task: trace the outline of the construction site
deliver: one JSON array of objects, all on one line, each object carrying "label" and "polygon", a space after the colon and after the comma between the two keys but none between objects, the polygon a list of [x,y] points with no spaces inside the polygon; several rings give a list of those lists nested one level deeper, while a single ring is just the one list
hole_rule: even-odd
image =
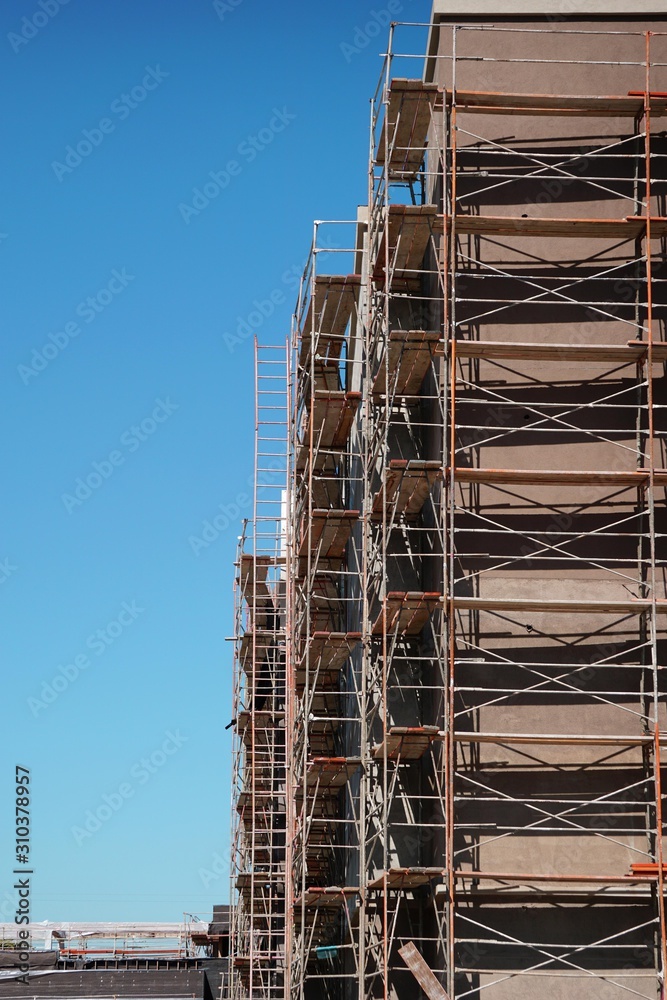
[{"label": "construction site", "polygon": [[663,813],[667,733],[665,668],[667,613],[667,329],[667,10],[663,1],[559,3],[544,0],[435,0],[430,25],[391,24],[371,109],[367,202],[350,221],[317,222],[290,331],[276,331],[272,346],[256,344],[255,481],[252,517],[243,525],[235,573],[234,757],[230,995],[236,1000],[375,1000],[549,997],[554,1000],[664,999],[667,968]]},{"label": "construction site", "polygon": [[218,1000],[229,993],[228,964],[229,929],[227,905],[214,907],[211,922],[205,922],[195,915],[184,913],[181,923],[39,922],[26,924],[0,923],[0,998],[19,1000],[59,1000],[75,998],[147,998],[167,1000]]}]

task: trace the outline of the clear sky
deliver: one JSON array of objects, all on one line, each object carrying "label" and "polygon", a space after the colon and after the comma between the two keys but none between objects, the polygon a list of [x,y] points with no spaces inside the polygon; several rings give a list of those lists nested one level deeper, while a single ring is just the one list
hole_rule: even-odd
[{"label": "clear sky", "polygon": [[262,340],[277,344],[288,334],[297,274],[309,248],[313,219],[352,219],[366,196],[369,100],[377,82],[389,19],[427,21],[429,0],[388,0],[284,0],[4,0],[0,9],[0,85],[3,92],[0,229],[2,342],[3,472],[0,566],[2,701],[0,792],[0,920],[13,920],[15,907],[15,764],[31,768],[32,920],[179,920],[185,910],[208,917],[213,903],[228,900],[228,874],[220,875],[229,845],[231,663],[233,561],[240,523],[233,523],[204,548],[192,544],[207,522],[245,490],[252,470],[253,352],[250,338],[233,343],[240,322],[278,290],[276,310],[257,330]]}]

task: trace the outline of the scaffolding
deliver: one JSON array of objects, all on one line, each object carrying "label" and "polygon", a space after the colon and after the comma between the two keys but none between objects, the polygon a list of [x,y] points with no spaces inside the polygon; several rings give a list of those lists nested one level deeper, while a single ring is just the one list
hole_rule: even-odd
[{"label": "scaffolding", "polygon": [[233,769],[232,896],[230,995],[235,998],[249,997],[272,1000],[283,996],[285,959],[286,713],[286,592],[287,561],[285,499],[287,474],[288,348],[255,344],[255,426],[253,511],[239,539],[235,587],[235,636],[233,717],[234,731]]},{"label": "scaffolding", "polygon": [[396,46],[403,26],[392,25],[380,82],[372,103],[368,201],[340,252],[322,237],[332,224],[317,223],[293,321],[289,374],[285,619],[285,743],[280,743],[287,834],[284,858],[284,990],[293,998],[406,998],[420,987],[429,998],[506,1000],[538,991],[565,998],[662,997],[667,966],[661,757],[667,741],[665,705],[667,482],[667,311],[667,34],[654,31],[452,23],[431,28],[426,80],[398,73],[425,56]]},{"label": "scaffolding", "polygon": [[[85,959],[102,963],[106,961],[153,960],[188,960],[197,956],[200,945],[193,940],[199,927],[209,927],[191,914],[185,914],[182,923],[76,922],[45,922],[24,925],[29,935],[30,949],[33,957],[41,952],[56,952],[59,961],[81,961]],[[0,941],[3,952],[20,950],[24,948],[24,939],[19,936],[22,928],[15,923],[0,923]]]},{"label": "scaffolding", "polygon": [[357,858],[360,844],[363,800],[360,781],[361,707],[358,607],[360,573],[360,470],[354,441],[361,404],[359,360],[352,347],[360,310],[361,278],[357,273],[330,273],[333,268],[353,267],[357,258],[356,227],[344,222],[318,223],[301,284],[292,332],[293,403],[290,432],[290,516],[292,561],[289,644],[291,659],[288,717],[288,752],[291,804],[288,897],[293,929],[290,980],[295,994],[301,996],[313,989],[326,992],[332,976],[339,984],[357,978],[354,966],[358,888]]},{"label": "scaffolding", "polygon": [[[404,959],[404,946],[413,943],[449,997],[529,995],[536,987],[557,996],[660,996],[666,967],[659,725],[664,716],[659,654],[664,637],[665,337],[664,324],[665,142],[651,123],[667,113],[654,79],[664,75],[665,36],[453,24],[442,32],[435,83],[393,77],[393,38],[374,109],[368,248],[373,297],[368,320],[369,366],[386,365],[374,384],[369,471],[382,481],[375,498],[381,612],[371,631],[378,644],[377,669],[369,662],[370,682],[380,701],[383,826],[379,840],[389,858],[398,840],[389,753],[406,738],[396,729],[391,679],[400,629],[419,637],[416,695],[426,707],[403,720],[426,764],[428,801],[422,794],[425,766],[410,785],[428,819],[417,839],[429,872],[419,881],[386,870],[367,890],[382,882],[383,912],[371,923],[365,992],[408,995],[413,968]],[[413,396],[378,398],[378,391],[410,385],[417,350],[426,361],[443,358]],[[527,63],[539,64],[542,95],[517,91]],[[567,64],[572,68],[572,94],[547,89]],[[628,90],[612,98],[604,85],[610,71]],[[586,64],[571,54],[583,34],[589,55]],[[412,909],[413,921],[398,917],[400,905]],[[402,593],[382,592],[400,578]]]}]

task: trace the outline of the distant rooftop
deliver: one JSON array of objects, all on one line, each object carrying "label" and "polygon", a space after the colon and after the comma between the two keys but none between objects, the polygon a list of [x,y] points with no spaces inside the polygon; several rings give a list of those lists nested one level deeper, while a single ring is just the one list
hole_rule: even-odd
[{"label": "distant rooftop", "polygon": [[135,940],[135,947],[140,947],[140,941],[150,942],[157,939],[177,941],[185,937],[192,927],[207,927],[207,923],[189,925],[179,922],[162,923],[138,922],[54,922],[44,921],[20,927],[13,923],[0,923],[0,940],[6,944],[18,942],[19,931],[29,930],[33,949],[51,949],[56,943],[78,941],[85,942],[91,940]]},{"label": "distant rooftop", "polygon": [[147,998],[154,1000],[217,1000],[222,974],[220,967],[222,963],[211,963],[211,979],[203,968],[166,969],[140,969],[82,970],[41,972],[31,975],[27,984],[13,980],[0,980],[0,997],[21,998],[28,1000],[72,1000],[76,998],[108,998],[112,997]]},{"label": "distant rooftop", "polygon": [[622,16],[635,17],[639,15],[667,14],[666,0],[569,0],[565,6],[561,0],[433,0],[433,18],[464,16],[485,15],[503,16],[512,15],[555,14],[567,19],[568,16],[584,15],[603,16]]}]

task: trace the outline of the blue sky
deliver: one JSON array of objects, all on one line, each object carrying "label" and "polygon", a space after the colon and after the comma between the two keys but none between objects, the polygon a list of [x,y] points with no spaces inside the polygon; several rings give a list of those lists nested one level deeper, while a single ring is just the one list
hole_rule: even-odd
[{"label": "blue sky", "polygon": [[[386,0],[289,3],[248,0],[4,0],[0,13],[0,82],[4,96],[2,122],[0,244],[2,282],[3,528],[0,540],[0,598],[3,610],[0,800],[0,920],[14,920],[14,765],[32,769],[32,919],[37,920],[179,920],[185,910],[207,916],[213,903],[228,899],[228,878],[216,875],[229,845],[231,648],[233,559],[240,525],[235,522],[195,554],[191,539],[246,487],[252,470],[253,354],[250,338],[230,345],[240,321],[279,289],[279,304],[257,331],[261,340],[278,344],[287,334],[296,290],[292,278],[307,255],[314,219],[351,219],[366,196],[369,104],[386,42]],[[393,0],[401,20],[427,21],[429,0]],[[91,833],[91,812],[106,817]]]}]

